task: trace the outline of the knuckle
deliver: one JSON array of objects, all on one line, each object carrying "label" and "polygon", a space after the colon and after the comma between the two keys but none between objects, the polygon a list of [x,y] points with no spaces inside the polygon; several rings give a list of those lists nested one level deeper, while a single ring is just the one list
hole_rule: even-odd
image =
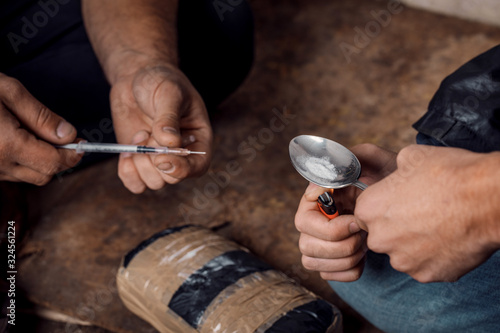
[{"label": "knuckle", "polygon": [[82,157],[81,155],[77,154],[69,154],[68,156],[67,154],[64,161],[66,166],[70,167],[74,167],[75,166],[81,161]]},{"label": "knuckle", "polygon": [[50,176],[50,177],[57,173],[58,173],[61,168],[62,165],[57,162],[57,156],[54,157],[52,154],[49,154],[44,160],[39,162],[38,165],[38,171],[42,174],[46,176]]},{"label": "knuckle", "polygon": [[337,279],[334,273],[330,272],[320,272],[320,277],[324,280],[329,281],[333,280],[337,280]]},{"label": "knuckle", "polygon": [[37,112],[36,111],[35,116],[36,118],[34,123],[35,123],[37,127],[41,127],[41,128],[45,127],[50,124],[50,122],[53,118],[53,114],[46,106],[42,105],[40,105]]},{"label": "knuckle", "polygon": [[347,257],[352,256],[356,252],[358,248],[358,244],[356,240],[356,238],[352,238],[347,242],[346,242],[345,246],[343,249],[344,254],[343,257]]},{"label": "knuckle", "polygon": [[119,164],[118,175],[121,180],[125,182],[127,180],[132,176],[135,175],[136,171],[135,166],[134,166],[132,161],[127,161]]},{"label": "knuckle", "polygon": [[52,176],[58,173],[62,168],[57,164],[47,164],[43,169],[43,173],[48,176]]},{"label": "knuckle", "polygon": [[382,251],[379,243],[377,240],[376,241],[372,235],[371,237],[369,232],[366,240],[367,247],[374,252],[379,253],[383,252]]},{"label": "knuckle", "polygon": [[184,167],[180,166],[181,167],[176,167],[177,172],[176,173],[176,178],[179,178],[179,180],[184,179],[188,177],[190,172],[190,168],[188,166]]},{"label": "knuckle", "polygon": [[312,258],[303,255],[301,260],[303,267],[307,269],[307,270],[316,271],[318,270],[318,265],[316,261]]},{"label": "knuckle", "polygon": [[154,180],[156,181],[152,181],[148,186],[151,190],[158,190],[162,189],[165,185],[166,184],[165,181],[161,180]]},{"label": "knuckle", "polygon": [[351,270],[350,271],[350,281],[356,281],[360,279],[362,275],[362,271],[364,271],[360,268],[356,268]]},{"label": "knuckle", "polygon": [[177,114],[171,113],[166,113],[159,117],[159,124],[157,124],[158,127],[163,128],[164,124],[164,123],[173,124],[177,124],[179,121],[179,117]]},{"label": "knuckle", "polygon": [[380,148],[374,144],[368,143],[363,143],[355,146],[353,148],[354,151],[367,155],[371,155],[377,152]]},{"label": "knuckle", "polygon": [[143,184],[136,183],[132,184],[126,183],[124,181],[124,186],[131,192],[135,194],[139,194],[143,193],[146,189],[146,186]]},{"label": "knuckle", "polygon": [[434,279],[432,275],[425,272],[420,272],[410,275],[417,281],[421,283],[429,283],[434,282]]},{"label": "knuckle", "polygon": [[302,234],[299,239],[299,245],[298,243],[299,249],[299,250],[302,254],[306,254],[309,253],[309,245],[308,243],[303,236]]},{"label": "knuckle", "polygon": [[10,159],[11,151],[11,147],[10,145],[5,143],[2,140],[0,143],[0,160],[4,161]]},{"label": "knuckle", "polygon": [[359,258],[356,256],[352,256],[345,259],[345,269],[349,269],[354,267],[358,264]]},{"label": "knuckle", "polygon": [[52,176],[46,175],[40,175],[36,177],[35,177],[32,182],[35,185],[39,186],[43,186],[49,183],[52,178]]},{"label": "knuckle", "polygon": [[16,79],[9,77],[7,77],[2,79],[0,84],[0,88],[2,92],[7,99],[12,100],[14,101],[23,97],[25,93],[26,92],[24,87],[21,83],[21,82]]},{"label": "knuckle", "polygon": [[416,145],[409,145],[400,150],[401,151],[397,154],[396,161],[396,162],[398,166],[405,164],[409,159],[411,155],[415,151],[416,147]]},{"label": "knuckle", "polygon": [[364,199],[360,196],[356,202],[356,209],[354,213],[356,220],[366,225],[369,223],[370,219],[373,215],[373,214],[370,209],[365,209],[365,203]]},{"label": "knuckle", "polygon": [[294,219],[296,229],[301,233],[305,232],[304,231],[305,222],[302,216],[299,212],[297,212]]},{"label": "knuckle", "polygon": [[171,179],[167,180],[167,183],[174,185],[179,183],[183,180],[179,178],[169,178]]},{"label": "knuckle", "polygon": [[392,267],[396,270],[401,272],[406,273],[409,271],[409,267],[407,261],[403,258],[400,256],[391,255],[390,258],[390,263]]}]

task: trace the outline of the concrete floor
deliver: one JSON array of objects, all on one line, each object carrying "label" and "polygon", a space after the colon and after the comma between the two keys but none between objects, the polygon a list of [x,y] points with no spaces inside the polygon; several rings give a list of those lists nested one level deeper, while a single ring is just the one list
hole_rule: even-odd
[{"label": "concrete floor", "polygon": [[[407,8],[390,17],[390,22],[362,44],[355,44],[356,32],[375,22],[371,12],[387,9],[387,1],[355,0],[348,1],[304,0],[253,1],[251,3],[255,11],[257,48],[255,67],[242,87],[221,106],[213,121],[216,138],[212,172],[224,170],[230,160],[238,161],[242,168],[241,174],[208,198],[209,204],[200,211],[194,206],[193,197],[198,191],[202,193],[215,182],[209,175],[158,191],[136,196],[125,191],[116,174],[116,160],[112,159],[79,172],[67,175],[44,188],[31,191],[31,219],[34,224],[23,250],[18,282],[32,301],[73,316],[92,321],[97,326],[116,332],[151,332],[150,326],[127,311],[118,298],[113,282],[121,257],[143,239],[164,228],[191,223],[211,227],[230,222],[219,232],[246,246],[262,258],[342,309],[345,315],[346,332],[378,332],[335,295],[318,275],[302,269],[297,245],[298,234],[293,225],[294,213],[306,184],[290,165],[287,148],[290,139],[299,134],[313,134],[330,138],[348,146],[368,141],[395,150],[414,142],[415,132],[411,126],[425,111],[429,101],[444,77],[470,58],[500,43],[500,29]],[[287,113],[290,118],[284,129],[265,136],[276,111]],[[248,144],[255,136],[259,144],[252,155],[239,152],[237,148]],[[357,48],[348,61],[342,50],[348,44]],[[184,214],[186,206],[190,208],[190,214]]]}]

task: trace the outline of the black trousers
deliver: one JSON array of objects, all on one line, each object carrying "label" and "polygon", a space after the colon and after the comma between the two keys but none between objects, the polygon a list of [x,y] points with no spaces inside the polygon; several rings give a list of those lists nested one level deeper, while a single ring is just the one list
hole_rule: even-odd
[{"label": "black trousers", "polygon": [[[74,20],[77,24],[47,45],[38,45],[32,57],[7,68],[0,66],[2,72],[20,80],[34,96],[52,110],[72,123],[78,130],[78,136],[89,141],[102,142],[115,142],[111,121],[109,97],[110,88],[91,46],[82,22],[81,13],[78,9],[57,15],[70,15],[75,17],[65,17],[64,20]],[[240,85],[251,68],[253,57],[253,18],[249,5],[244,1],[221,1],[199,0],[197,1],[180,1],[178,17],[178,47],[181,70],[187,75],[204,99],[208,109],[212,111],[217,105]],[[88,157],[94,158],[102,154],[93,154]],[[221,2],[227,6],[218,6]],[[40,34],[47,30],[40,29]]]}]

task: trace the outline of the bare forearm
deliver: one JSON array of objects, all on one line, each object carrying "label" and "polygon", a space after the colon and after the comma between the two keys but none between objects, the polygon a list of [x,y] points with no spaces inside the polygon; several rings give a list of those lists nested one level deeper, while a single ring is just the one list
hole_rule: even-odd
[{"label": "bare forearm", "polygon": [[106,1],[98,0],[83,0],[82,9],[85,25],[91,42],[108,79],[112,83],[122,76],[142,65],[155,61],[177,65],[177,16],[178,0],[111,0]]}]

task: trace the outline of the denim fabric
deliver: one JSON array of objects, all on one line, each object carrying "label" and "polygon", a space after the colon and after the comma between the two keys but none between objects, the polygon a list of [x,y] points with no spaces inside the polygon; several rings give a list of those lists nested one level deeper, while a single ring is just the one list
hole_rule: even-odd
[{"label": "denim fabric", "polygon": [[[500,251],[498,251],[484,263],[455,282],[449,283],[444,282],[423,284],[418,282],[405,273],[398,272],[391,267],[388,256],[384,254],[379,254],[369,251],[364,271],[361,278],[357,281],[348,283],[329,281],[330,285],[339,296],[373,324],[385,332],[423,332],[428,333],[437,332],[441,333],[448,332],[500,332]],[[438,141],[429,136],[420,133],[417,138],[418,144],[441,145]]]},{"label": "denim fabric", "polygon": [[457,281],[450,283],[419,283],[408,275],[395,270],[390,266],[389,257],[383,254],[377,254],[369,251],[363,275],[358,281],[347,283],[329,281],[330,285],[339,296],[374,325],[386,332],[423,332],[428,333],[437,332],[441,333],[448,332],[500,332],[500,252],[496,252],[489,260]]}]

